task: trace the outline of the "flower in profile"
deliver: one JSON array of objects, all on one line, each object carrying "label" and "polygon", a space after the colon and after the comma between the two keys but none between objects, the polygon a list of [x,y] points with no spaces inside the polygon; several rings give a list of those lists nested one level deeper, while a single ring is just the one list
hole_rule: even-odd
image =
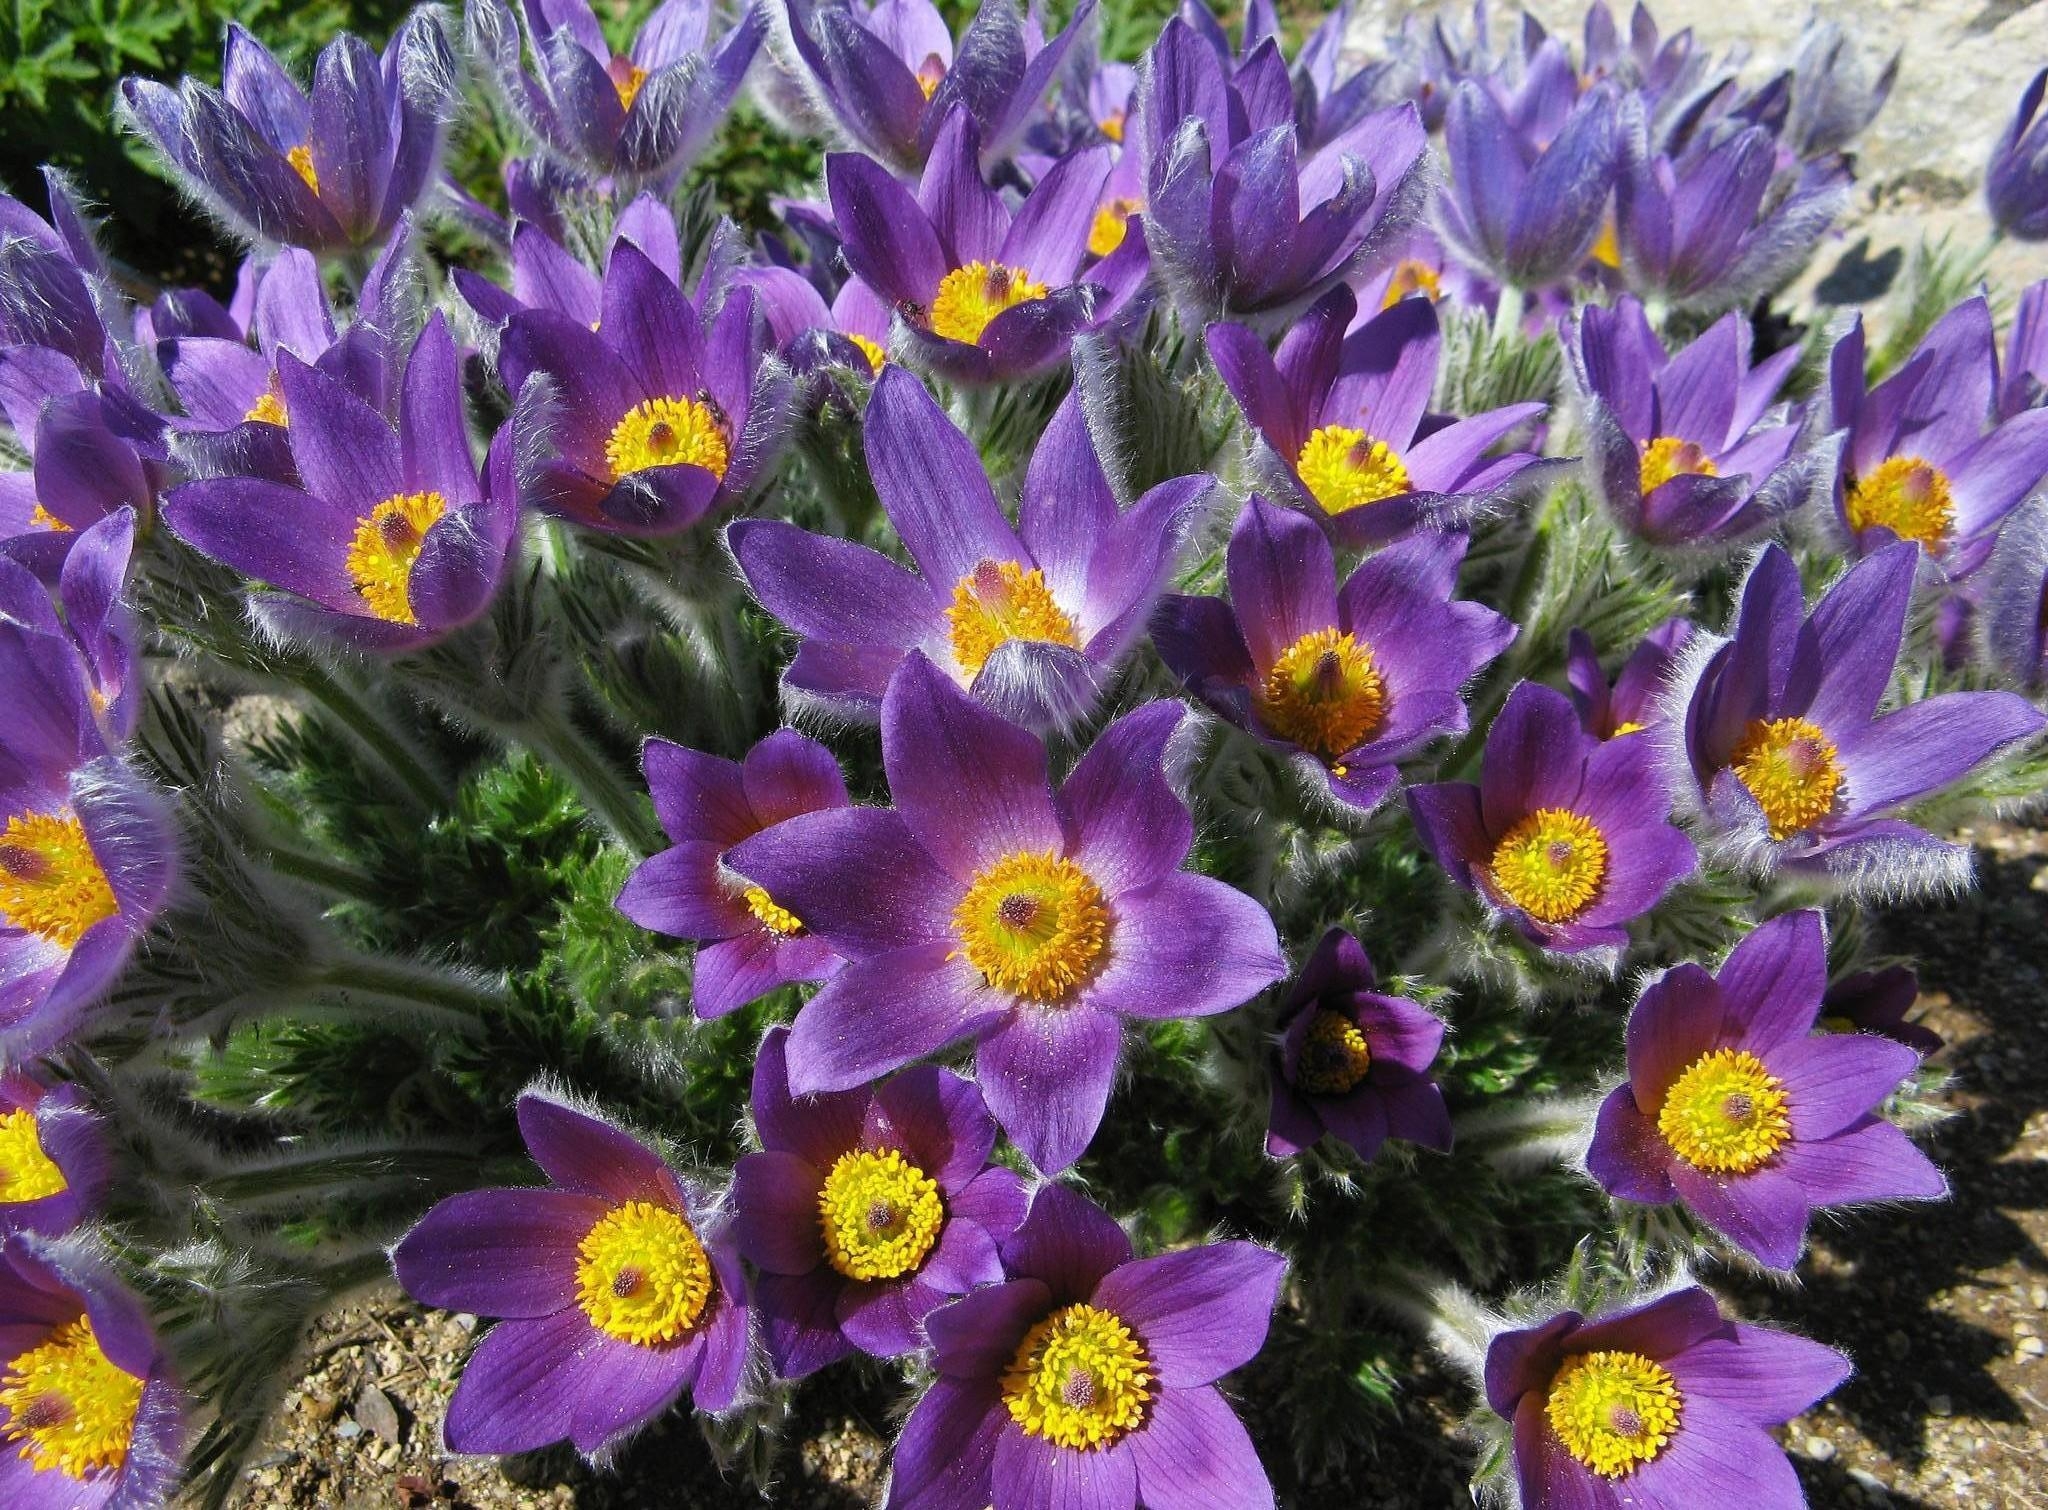
[{"label": "flower in profile", "polygon": [[47,1083],[22,1067],[0,1070],[0,1239],[20,1231],[58,1238],[97,1214],[113,1173],[105,1128],[76,1086],[66,1083]]},{"label": "flower in profile", "polygon": [[779,1376],[795,1380],[857,1350],[879,1357],[900,1357],[924,1346],[923,1322],[932,1310],[957,1295],[1006,1278],[998,1249],[1024,1217],[1028,1199],[1021,1179],[1009,1169],[988,1166],[997,1131],[974,1083],[943,1069],[922,1065],[867,1088],[796,1100],[790,1093],[785,1055],[787,1030],[777,1026],[763,1042],[755,1068],[751,1106],[763,1151],[742,1157],[735,1170],[732,1200],[739,1251],[760,1270],[753,1289],[772,1363]]},{"label": "flower in profile", "polygon": [[1948,1187],[1938,1171],[1901,1131],[1874,1112],[1918,1063],[1916,1051],[1882,1036],[1816,1032],[1826,981],[1826,939],[1818,911],[1783,914],[1748,933],[1714,976],[1690,962],[1669,970],[1643,992],[1628,1020],[1628,1080],[1609,1095],[1600,1110],[1587,1160],[1590,1174],[1611,1196],[1648,1205],[1682,1202],[1709,1226],[1768,1266],[1787,1269],[1797,1262],[1812,1211],[1869,1201],[1942,1198]]},{"label": "flower in profile", "polygon": [[1664,698],[1675,676],[1681,655],[1697,628],[1690,620],[1672,617],[1649,632],[1629,655],[1610,684],[1601,666],[1593,640],[1584,630],[1575,628],[1568,638],[1566,674],[1570,695],[1584,732],[1603,740],[1638,733],[1665,720]]},{"label": "flower in profile", "polygon": [[[509,288],[465,267],[450,268],[450,281],[470,308],[493,328],[501,327],[523,309],[549,310],[594,331],[602,329],[605,281],[543,224],[521,216],[509,231]],[[606,263],[621,242],[632,242],[668,281],[681,287],[679,235],[672,210],[652,193],[641,193],[616,214],[605,250]]]},{"label": "flower in profile", "polygon": [[838,956],[764,889],[742,883],[724,867],[725,852],[751,836],[795,815],[849,805],[839,764],[823,746],[792,729],[782,729],[756,744],[741,762],[723,759],[650,738],[642,756],[656,812],[673,846],[639,864],[616,900],[620,911],[645,928],[699,942],[692,983],[693,1007],[699,1018],[720,1017],[789,982],[823,979],[839,966]]},{"label": "flower in profile", "polygon": [[2001,420],[2010,419],[2027,410],[2048,404],[2048,278],[2031,284],[2021,291],[2010,327],[1997,400],[1996,415]]},{"label": "flower in profile", "polygon": [[1289,755],[1311,785],[1360,810],[1371,810],[1397,785],[1397,764],[1439,736],[1463,733],[1468,724],[1461,688],[1515,638],[1515,626],[1483,605],[1452,599],[1465,542],[1463,535],[1422,535],[1369,556],[1339,587],[1333,548],[1315,522],[1254,495],[1234,527],[1226,558],[1231,599],[1177,596],[1165,600],[1154,618],[1153,637],[1163,660],[1215,711]]},{"label": "flower in profile", "polygon": [[1103,1116],[1120,1054],[1123,1020],[1211,1015],[1239,1005],[1287,973],[1270,917],[1254,900],[1213,879],[1181,870],[1193,841],[1193,821],[1164,769],[1185,711],[1178,703],[1155,701],[1119,719],[1100,734],[1054,795],[1042,742],[971,697],[921,653],[911,652],[893,678],[881,709],[882,756],[895,807],[835,809],[791,819],[737,846],[728,866],[772,896],[850,962],[799,1013],[788,1044],[790,1088],[797,1096],[850,1088],[965,1039],[975,1040],[979,1084],[989,1106],[1017,1146],[1045,1173],[1066,1169],[1086,1148]]},{"label": "flower in profile", "polygon": [[1409,787],[1407,796],[1419,840],[1451,877],[1541,946],[1564,953],[1624,945],[1629,921],[1647,911],[1698,867],[1693,843],[1669,821],[1671,796],[1654,748],[1639,739],[1598,740],[1584,732],[1568,699],[1547,686],[1526,681],[1515,687],[1487,735],[1479,784],[1455,782]]},{"label": "flower in profile", "polygon": [[1519,451],[1489,457],[1494,445],[1544,412],[1541,402],[1515,404],[1447,424],[1427,417],[1442,348],[1436,306],[1430,299],[1401,299],[1348,334],[1357,302],[1342,285],[1326,295],[1290,328],[1273,356],[1252,329],[1236,324],[1211,324],[1205,336],[1218,373],[1271,456],[1273,469],[1342,544],[1376,545],[1422,528],[1459,528],[1490,504],[1549,478],[1564,464]]},{"label": "flower in profile", "polygon": [[1897,542],[1851,567],[1806,614],[1799,569],[1782,546],[1766,546],[1743,586],[1732,639],[1699,636],[1673,700],[1686,714],[1663,731],[1676,769],[1690,769],[1695,800],[1730,860],[1764,871],[1786,866],[1866,891],[1962,884],[1969,874],[1970,853],[1895,816],[1904,806],[1961,778],[1992,756],[2038,733],[2048,719],[2012,692],[1948,692],[1879,714],[1899,656],[1918,558],[1918,547]]},{"label": "flower in profile", "polygon": [[1328,930],[1290,989],[1283,1010],[1266,1145],[1269,1155],[1285,1158],[1313,1145],[1328,1131],[1370,1163],[1390,1136],[1444,1152],[1452,1145],[1452,1127],[1442,1091],[1428,1075],[1443,1039],[1444,1023],[1414,1001],[1380,992],[1371,962],[1355,938],[1343,929]]},{"label": "flower in profile", "polygon": [[1925,1057],[1943,1048],[1944,1040],[1933,1030],[1907,1018],[1919,1000],[1919,981],[1915,971],[1906,965],[1891,965],[1880,969],[1857,971],[1843,976],[1826,987],[1819,1014],[1819,1028],[1832,1033],[1872,1033],[1899,1043]]},{"label": "flower in profile", "polygon": [[1523,1506],[1533,1510],[1626,1503],[1647,1510],[1692,1510],[1739,1496],[1753,1503],[1790,1510],[1807,1502],[1791,1464],[1767,1428],[1787,1422],[1828,1395],[1848,1377],[1853,1366],[1843,1354],[1800,1337],[1726,1320],[1708,1291],[1693,1287],[1593,1317],[1565,1309],[1528,1328],[1502,1331],[1491,1342],[1485,1362],[1485,1392],[1490,1408],[1513,1427],[1513,1466]]},{"label": "flower in profile", "polygon": [[2038,72],[2024,90],[2013,117],[1994,146],[1985,177],[1985,195],[1994,225],[1999,231],[2027,241],[2048,240],[2048,114],[2041,111],[2044,95],[2048,93],[2048,67]]},{"label": "flower in profile", "polygon": [[1611,515],[1632,535],[1666,548],[1724,545],[1758,533],[1827,484],[1825,469],[1812,454],[1794,455],[1801,428],[1793,416],[1771,412],[1774,397],[1799,358],[1794,347],[1751,366],[1751,325],[1733,311],[1680,351],[1667,354],[1638,300],[1625,295],[1612,310],[1590,304],[1580,313],[1568,352],[1589,415],[1588,476]]},{"label": "flower in profile", "polygon": [[769,24],[764,7],[750,4],[715,44],[709,36],[713,7],[705,0],[663,0],[639,28],[626,52],[614,53],[588,0],[525,0],[521,6],[534,72],[522,67],[522,30],[506,0],[468,0],[464,20],[471,50],[484,64],[500,97],[549,152],[591,175],[628,180],[677,176],[694,160],[733,104]]},{"label": "flower in profile", "polygon": [[309,92],[298,85],[269,51],[237,23],[228,25],[219,91],[188,76],[177,89],[132,75],[120,85],[127,120],[153,145],[182,187],[241,234],[265,243],[288,243],[327,255],[383,241],[427,190],[438,164],[444,127],[456,107],[458,68],[436,11],[423,6],[406,19],[380,56],[358,37],[344,33],[321,50]]},{"label": "flower in profile", "polygon": [[936,1377],[913,1408],[899,1436],[886,1506],[893,1510],[1019,1510],[1058,1503],[1108,1510],[1134,1510],[1134,1506],[1207,1505],[1272,1510],[1272,1489],[1247,1433],[1216,1382],[1254,1358],[1263,1344],[1286,1265],[1281,1255],[1245,1241],[1216,1242],[1134,1261],[1129,1239],[1108,1214],[1063,1186],[1046,1185],[1002,1253],[1008,1280],[939,1308],[927,1320]]},{"label": "flower in profile", "polygon": [[479,1188],[437,1203],[392,1251],[395,1273],[406,1291],[421,1303],[500,1319],[471,1354],[449,1406],[444,1431],[450,1451],[499,1455],[534,1450],[565,1439],[594,1456],[662,1413],[686,1391],[698,1411],[718,1415],[739,1403],[747,1383],[750,1344],[747,1290],[729,1221],[712,1215],[710,1194],[678,1176],[657,1154],[615,1124],[533,1089],[518,1097],[517,1117],[528,1151],[552,1184],[542,1188]]},{"label": "flower in profile", "polygon": [[101,731],[113,742],[129,737],[139,719],[144,685],[139,672],[136,623],[123,599],[137,524],[133,512],[124,508],[79,533],[58,571],[55,598],[30,569],[0,554],[0,643],[16,634],[33,635],[51,659],[43,661],[58,677],[67,659]]},{"label": "flower in profile", "polygon": [[470,453],[458,359],[443,317],[436,313],[416,340],[406,364],[396,427],[344,384],[282,351],[276,359],[298,487],[260,477],[201,478],[175,487],[164,499],[165,523],[193,548],[275,589],[258,599],[271,622],[292,635],[331,637],[365,649],[399,653],[434,641],[485,613],[507,569],[516,535],[517,498],[511,425],[499,432],[483,479]]},{"label": "flower in profile", "polygon": [[1438,199],[1438,215],[1448,246],[1504,286],[1532,290],[1567,279],[1586,262],[1601,231],[1619,160],[1620,135],[1617,96],[1612,84],[1600,82],[1578,99],[1554,139],[1541,146],[1529,131],[1517,127],[1485,84],[1469,79],[1457,84],[1446,111],[1444,142],[1451,170],[1450,190]]},{"label": "flower in profile", "polygon": [[1088,432],[1077,392],[1063,401],[1036,447],[1025,476],[1018,527],[1007,522],[971,440],[957,430],[915,376],[893,364],[876,380],[865,420],[866,454],[877,494],[916,568],[915,574],[858,543],[814,535],[782,521],[744,520],[729,527],[727,540],[761,605],[802,637],[784,684],[799,700],[872,717],[904,656],[917,652],[1006,717],[1037,729],[1071,726],[1093,711],[1112,673],[1142,632],[1180,544],[1182,525],[1213,486],[1205,474],[1168,480],[1120,510]]},{"label": "flower in profile", "polygon": [[2026,692],[2035,693],[2048,685],[2048,497],[2036,497],[2021,505],[2005,520],[1985,569],[1971,585],[1978,589],[1984,658],[1996,674]]}]

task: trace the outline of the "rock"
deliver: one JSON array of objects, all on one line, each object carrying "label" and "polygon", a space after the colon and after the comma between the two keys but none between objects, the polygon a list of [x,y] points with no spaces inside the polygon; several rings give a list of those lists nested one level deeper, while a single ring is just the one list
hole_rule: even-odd
[{"label": "rock", "polygon": [[1801,1444],[1801,1450],[1808,1457],[1821,1462],[1831,1461],[1836,1455],[1836,1448],[1833,1442],[1822,1436],[1807,1436]]},{"label": "rock", "polygon": [[2042,1339],[2036,1336],[2029,1335],[2018,1338],[2015,1351],[2027,1359],[2038,1359],[2048,1352],[2048,1344],[2044,1344]]},{"label": "rock", "polygon": [[362,1427],[386,1442],[395,1445],[400,1441],[402,1428],[396,1409],[388,1396],[374,1385],[365,1385],[355,1401],[353,1415]]}]

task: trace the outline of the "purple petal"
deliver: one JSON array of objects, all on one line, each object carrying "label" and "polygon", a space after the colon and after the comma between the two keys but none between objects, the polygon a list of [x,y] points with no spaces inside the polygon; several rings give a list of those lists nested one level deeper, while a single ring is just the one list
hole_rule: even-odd
[{"label": "purple petal", "polygon": [[886,953],[847,965],[801,1011],[791,1031],[789,1050],[791,1089],[799,1094],[852,1088],[978,1033],[1001,1020],[1009,1004],[983,985],[979,975],[963,960],[955,958],[951,942],[938,942]]},{"label": "purple petal", "polygon": [[1907,1046],[1873,1035],[1828,1034],[1781,1043],[1760,1056],[1771,1072],[1784,1082],[1793,1136],[1805,1142],[1836,1135],[1882,1102],[1918,1066],[1919,1056]]},{"label": "purple petal", "polygon": [[1116,898],[1109,965],[1085,993],[1084,1002],[1100,1011],[1149,1018],[1211,1015],[1237,1007],[1287,975],[1271,916],[1256,900],[1210,877],[1176,871],[1143,891]]},{"label": "purple petal", "polygon": [[647,1201],[676,1210],[682,1206],[680,1183],[662,1159],[634,1137],[614,1125],[533,1089],[521,1093],[516,1104],[517,1121],[529,1153],[552,1181],[570,1190],[596,1195],[616,1203]]},{"label": "purple petal", "polygon": [[1218,1391],[1208,1386],[1192,1389],[1166,1388],[1154,1398],[1146,1424],[1128,1438],[1129,1454],[1137,1466],[1138,1493],[1146,1510],[1269,1510],[1275,1503],[1270,1483],[1243,1424]]},{"label": "purple petal", "polygon": [[1099,1128],[1116,1074],[1122,1029],[1116,1018],[1079,1004],[1044,1008],[1025,1005],[980,1041],[976,1054],[977,1075],[989,1108],[1017,1146],[1042,1173],[1057,1174],[1081,1156]]},{"label": "purple petal", "polygon": [[1254,493],[1233,532],[1227,556],[1231,600],[1255,666],[1268,669],[1287,648],[1306,635],[1337,624],[1337,590],[1334,557],[1326,535],[1302,514],[1276,508]]},{"label": "purple petal", "polygon": [[1101,1208],[1067,1187],[1051,1183],[1038,1189],[1030,1212],[1010,1242],[1003,1244],[1004,1261],[1012,1274],[1042,1280],[1050,1287],[1053,1302],[1062,1305],[1087,1300],[1105,1275],[1131,1260],[1131,1243],[1121,1227]]},{"label": "purple petal", "polygon": [[1177,701],[1155,701],[1117,720],[1097,737],[1060,790],[1057,803],[1064,819],[1067,855],[1112,897],[1150,883],[1175,870],[1186,857],[1194,836],[1192,816],[1164,774],[1167,745],[1182,725],[1184,709]]},{"label": "purple petal", "polygon": [[1105,1278],[1091,1302],[1116,1314],[1141,1338],[1161,1383],[1171,1390],[1207,1385],[1249,1362],[1262,1348],[1287,1264],[1282,1255],[1249,1242],[1222,1242],[1181,1250],[1124,1265]]},{"label": "purple petal", "polygon": [[986,1510],[991,1497],[991,1473],[998,1437],[1010,1420],[994,1380],[958,1381],[943,1377],[934,1382],[913,1408],[898,1438],[887,1503],[889,1510]]},{"label": "purple petal", "polygon": [[1732,1324],[1732,1335],[1712,1335],[1663,1360],[1687,1398],[1711,1399],[1742,1418],[1761,1424],[1778,1424],[1792,1419],[1831,1394],[1853,1372],[1850,1360],[1836,1350],[1807,1339],[1763,1327]]},{"label": "purple petal", "polygon": [[575,1303],[579,1245],[612,1206],[597,1196],[552,1189],[471,1190],[442,1201],[413,1227],[392,1253],[395,1272],[408,1293],[425,1304],[492,1317],[529,1318],[546,1316]]},{"label": "purple petal", "polygon": [[992,1468],[993,1510],[1134,1510],[1137,1493],[1137,1473],[1131,1453],[1123,1443],[1087,1452],[1061,1448],[1048,1440],[1027,1434],[1013,1423],[998,1437]]},{"label": "purple petal", "polygon": [[1825,923],[1820,912],[1810,910],[1780,915],[1753,929],[1732,951],[1716,977],[1728,1031],[1752,1052],[1762,1054],[1784,1043],[1802,1040],[1811,1032],[1825,988],[1827,971]]}]

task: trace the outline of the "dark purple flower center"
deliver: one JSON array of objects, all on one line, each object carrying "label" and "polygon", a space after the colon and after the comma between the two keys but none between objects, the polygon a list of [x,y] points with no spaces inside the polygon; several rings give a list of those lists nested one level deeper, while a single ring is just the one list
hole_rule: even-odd
[{"label": "dark purple flower center", "polygon": [[1061,1394],[1062,1401],[1071,1408],[1084,1409],[1095,1404],[1098,1396],[1096,1381],[1090,1371],[1076,1365],[1069,1372],[1062,1385]]},{"label": "dark purple flower center", "polygon": [[1745,1122],[1752,1116],[1755,1108],[1754,1100],[1749,1094],[1738,1092],[1729,1095],[1723,1103],[1724,1114],[1732,1121]]},{"label": "dark purple flower center", "polygon": [[1028,929],[1039,917],[1042,906],[1040,898],[1022,893],[1013,893],[1003,897],[998,906],[998,916],[1005,925],[1016,930]]},{"label": "dark purple flower center", "polygon": [[1551,842],[1547,849],[1546,854],[1550,864],[1556,868],[1563,868],[1571,859],[1575,849],[1569,840],[1558,839]]},{"label": "dark purple flower center", "polygon": [[895,1208],[889,1201],[877,1199],[870,1203],[865,1214],[866,1225],[870,1232],[879,1234],[887,1230],[896,1220]]},{"label": "dark purple flower center", "polygon": [[1636,1410],[1626,1404],[1614,1406],[1610,1414],[1610,1424],[1613,1431],[1620,1435],[1631,1437],[1641,1436],[1644,1428],[1643,1420]]},{"label": "dark purple flower center", "polygon": [[628,1266],[620,1268],[614,1275],[611,1282],[611,1293],[618,1298],[623,1299],[633,1296],[642,1284],[645,1277],[637,1267]]},{"label": "dark purple flower center", "polygon": [[32,881],[42,879],[48,875],[51,865],[48,857],[27,846],[12,844],[0,845],[0,870],[4,870],[19,879]]},{"label": "dark purple flower center", "polygon": [[379,533],[386,544],[394,549],[406,547],[418,542],[423,536],[413,521],[404,510],[394,510],[381,516],[377,521]]},{"label": "dark purple flower center", "polygon": [[28,1431],[46,1430],[63,1425],[72,1418],[75,1412],[71,1401],[61,1393],[47,1392],[36,1396],[16,1419],[18,1425]]}]

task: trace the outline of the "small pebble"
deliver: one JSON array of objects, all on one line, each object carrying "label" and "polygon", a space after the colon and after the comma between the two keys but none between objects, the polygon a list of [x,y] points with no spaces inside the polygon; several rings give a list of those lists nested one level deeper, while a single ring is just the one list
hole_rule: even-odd
[{"label": "small pebble", "polygon": [[1836,1447],[1831,1440],[1818,1436],[1807,1436],[1802,1444],[1802,1450],[1805,1455],[1817,1461],[1824,1462],[1832,1460],[1836,1454]]}]

